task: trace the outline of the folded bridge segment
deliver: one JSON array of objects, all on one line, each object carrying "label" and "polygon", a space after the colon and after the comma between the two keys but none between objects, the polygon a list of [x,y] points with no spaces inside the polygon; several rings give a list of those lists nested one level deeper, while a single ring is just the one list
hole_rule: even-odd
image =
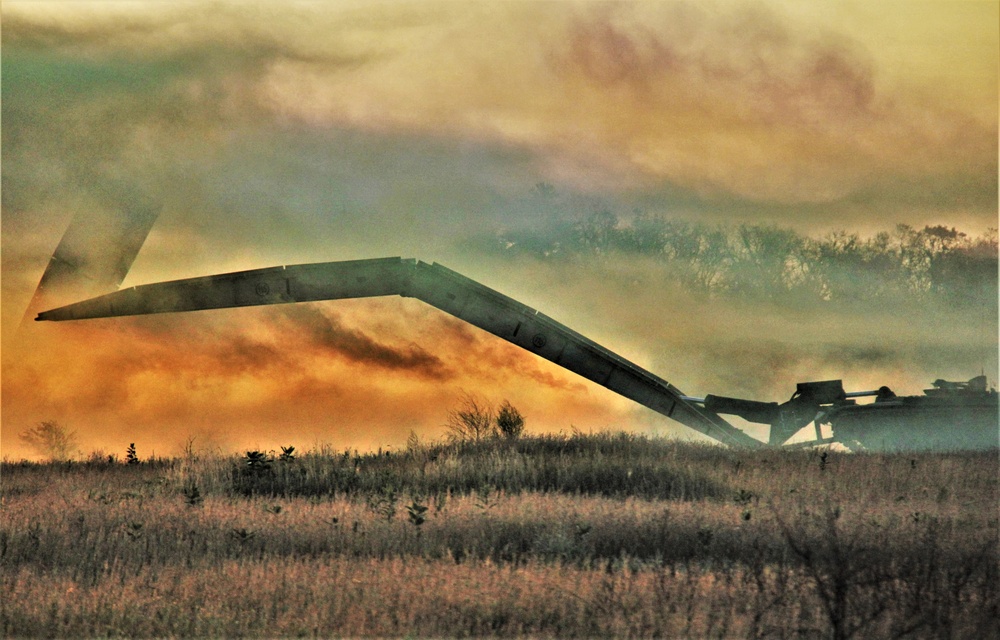
[{"label": "folded bridge segment", "polygon": [[671,384],[543,314],[519,302],[443,266],[395,257],[389,258],[283,266],[186,279],[137,286],[40,313],[35,320],[58,321],[368,297],[397,295],[416,298],[546,359],[721,442],[734,446],[757,447],[763,444],[725,421],[717,414],[685,399],[685,395]]}]

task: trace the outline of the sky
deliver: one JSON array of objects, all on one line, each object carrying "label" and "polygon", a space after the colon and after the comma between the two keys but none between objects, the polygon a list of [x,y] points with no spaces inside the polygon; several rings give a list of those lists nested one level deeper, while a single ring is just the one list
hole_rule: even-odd
[{"label": "sky", "polygon": [[[443,264],[535,307],[690,392],[784,400],[800,380],[842,378],[850,388],[885,385],[914,394],[938,377],[962,379],[997,370],[995,312],[972,318],[934,309],[915,317],[868,317],[779,306],[745,308],[664,290],[636,264],[573,267],[491,257],[478,251],[480,238],[606,208],[654,214],[718,225],[775,224],[815,236],[841,229],[863,233],[944,223],[976,236],[997,225],[999,3],[994,1],[764,2],[73,2],[13,0],[2,6],[2,454],[14,458],[30,455],[15,436],[41,420],[56,420],[77,434],[82,451],[122,452],[131,441],[148,454],[173,455],[189,441],[207,449],[402,446],[411,432],[429,440],[443,436],[448,411],[467,392],[520,407],[533,433],[620,428],[685,438],[692,435],[667,420],[413,300],[392,298],[57,324],[24,322],[37,308],[87,297],[79,290],[32,300],[42,274],[71,221],[106,239],[108,217],[160,211],[123,285],[277,265],[402,255]],[[537,184],[550,184],[564,205],[549,208],[537,198]]]}]

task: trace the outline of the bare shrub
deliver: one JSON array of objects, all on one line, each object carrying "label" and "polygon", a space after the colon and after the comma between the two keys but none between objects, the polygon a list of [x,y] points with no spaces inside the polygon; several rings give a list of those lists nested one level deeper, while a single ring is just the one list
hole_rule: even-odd
[{"label": "bare shrub", "polygon": [[788,523],[782,515],[776,513],[776,521],[790,551],[800,562],[820,602],[834,640],[844,640],[863,632],[883,615],[890,605],[889,592],[885,587],[893,577],[884,562],[884,547],[871,545],[871,535],[857,535],[866,529],[862,524],[849,533],[842,522],[840,506],[829,507],[816,517],[806,512],[796,517],[793,525]]},{"label": "bare shrub", "polygon": [[526,419],[508,400],[504,400],[499,409],[471,394],[466,393],[462,396],[459,406],[449,412],[446,425],[449,439],[454,442],[480,442],[489,438],[503,438],[516,441],[523,433]]},{"label": "bare shrub", "polygon": [[37,454],[45,458],[57,461],[64,461],[69,459],[78,451],[76,435],[54,421],[43,421],[19,435],[20,439]]},{"label": "bare shrub", "polygon": [[467,393],[462,396],[460,404],[457,408],[449,411],[447,423],[448,435],[451,440],[459,442],[464,442],[468,441],[479,442],[494,434],[494,426],[495,412],[492,406],[471,394]]}]

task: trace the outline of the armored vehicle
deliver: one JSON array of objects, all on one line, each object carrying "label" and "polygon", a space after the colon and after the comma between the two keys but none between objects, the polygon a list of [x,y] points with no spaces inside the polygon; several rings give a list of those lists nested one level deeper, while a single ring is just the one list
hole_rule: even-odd
[{"label": "armored vehicle", "polygon": [[[770,425],[769,444],[791,446],[787,442],[811,423],[815,429],[815,439],[800,441],[798,446],[837,442],[855,450],[948,450],[983,449],[1000,446],[1000,426],[998,422],[998,397],[996,389],[987,388],[987,376],[982,375],[965,382],[937,380],[921,396],[897,396],[887,385],[872,391],[845,392],[840,380],[800,383],[789,402],[780,404],[714,396],[687,399],[718,413],[739,416],[748,421]],[[823,437],[821,428],[828,424],[833,436]],[[873,402],[858,404],[856,398],[875,397]]]},{"label": "armored vehicle", "polygon": [[[804,428],[813,423],[817,436],[807,444],[839,442],[855,448],[886,449],[911,448],[981,448],[998,446],[997,391],[986,389],[985,376],[963,383],[939,382],[923,396],[897,398],[886,386],[876,391],[845,392],[840,380],[800,383],[789,401],[781,404],[715,396],[695,397],[532,308],[442,266],[399,257],[273,267],[144,285],[125,289],[40,313],[35,320],[56,321],[392,295],[416,298],[567,369],[723,443],[739,447],[785,446]],[[724,419],[722,415],[738,415],[749,421],[771,425],[767,444],[758,440]],[[824,423],[832,426],[832,437],[821,437]],[[856,398],[874,396],[874,402],[858,405]]]},{"label": "armored vehicle", "polygon": [[924,395],[877,397],[874,403],[859,405],[846,403],[832,407],[823,418],[832,425],[835,439],[854,449],[860,448],[875,450],[900,449],[980,449],[998,446],[998,398],[996,389],[988,389],[986,376],[982,375],[965,382],[934,381],[933,388],[924,391]]}]

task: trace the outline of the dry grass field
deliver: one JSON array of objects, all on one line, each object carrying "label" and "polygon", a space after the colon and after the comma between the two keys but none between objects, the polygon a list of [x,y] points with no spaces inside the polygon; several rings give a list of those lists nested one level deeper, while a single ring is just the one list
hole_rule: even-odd
[{"label": "dry grass field", "polygon": [[742,451],[621,434],[598,434],[410,446],[407,450],[366,454],[332,450],[142,461],[136,465],[98,458],[68,463],[3,463],[0,521],[1,623],[3,637],[183,636],[220,637],[374,636],[799,637],[997,637],[1000,618],[998,453],[854,454],[830,451]]}]

